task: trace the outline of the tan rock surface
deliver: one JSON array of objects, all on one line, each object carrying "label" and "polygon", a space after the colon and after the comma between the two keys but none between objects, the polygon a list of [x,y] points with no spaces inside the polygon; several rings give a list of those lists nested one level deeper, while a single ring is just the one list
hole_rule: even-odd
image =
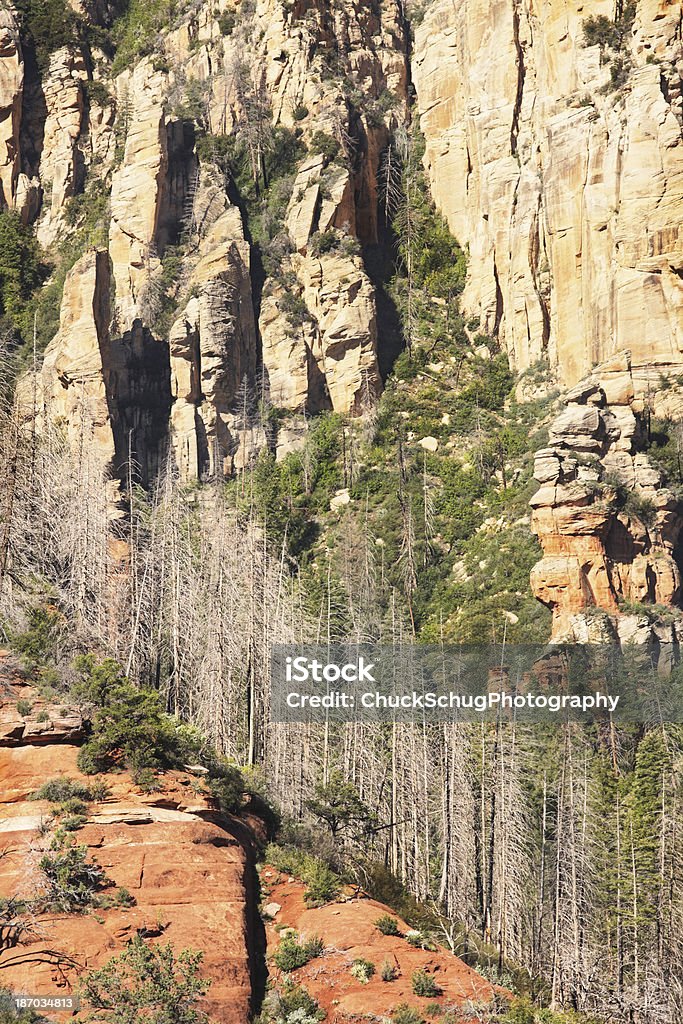
[{"label": "tan rock surface", "polygon": [[66,200],[81,188],[85,174],[84,158],[77,145],[84,125],[85,106],[84,95],[84,83],[87,79],[87,69],[84,57],[79,51],[64,47],[53,54],[43,84],[46,112],[40,172],[43,183],[50,182],[50,197],[49,206],[38,227],[37,235],[42,245],[47,246],[55,242],[60,231],[61,216]]},{"label": "tan rock surface", "polygon": [[101,354],[108,338],[110,266],[107,251],[91,251],[81,258],[69,272],[65,281],[59,331],[46,349],[36,394],[29,378],[24,378],[20,392],[25,415],[31,415],[34,399],[38,404],[39,420],[43,417],[64,424],[69,439],[75,449],[84,442],[104,467],[114,459],[114,441]]},{"label": "tan rock surface", "polygon": [[113,174],[111,197],[111,221],[109,246],[116,289],[115,314],[119,332],[127,331],[140,313],[139,307],[159,266],[157,241],[168,161],[166,118],[163,103],[165,84],[163,75],[154,72],[149,61],[142,61],[128,78],[120,82],[118,101],[124,107],[128,126],[123,161]]},{"label": "tan rock surface", "polygon": [[631,349],[634,387],[642,394],[651,367],[683,366],[683,148],[679,64],[683,55],[676,7],[661,0],[638,0],[633,37],[626,45],[635,65],[626,85],[616,92],[609,87],[609,61],[601,62],[599,47],[583,45],[583,21],[591,15],[613,16],[613,6],[601,0],[544,3],[537,10],[505,0],[499,2],[434,0],[417,30],[413,70],[427,151],[425,158],[437,205],[443,210],[456,237],[470,248],[469,280],[464,298],[465,313],[479,316],[485,330],[499,333],[517,368],[524,369],[547,353],[564,383],[571,385],[595,365],[621,349]]},{"label": "tan rock surface", "polygon": [[6,208],[14,205],[16,181],[20,166],[19,157],[19,134],[24,70],[19,39],[18,27],[13,13],[4,6],[0,11],[0,204]]},{"label": "tan rock surface", "polygon": [[306,305],[317,321],[319,336],[314,355],[329,392],[332,408],[341,413],[357,413],[369,405],[381,386],[376,352],[377,333],[374,291],[359,257],[345,255],[337,251],[319,256],[293,256],[293,262],[302,285]]},{"label": "tan rock surface", "polygon": [[[553,610],[553,637],[585,642],[580,616],[588,609],[599,607],[617,618],[617,632],[621,601],[669,606],[676,604],[680,594],[682,577],[672,554],[682,525],[675,496],[663,485],[660,473],[638,447],[644,425],[632,409],[633,384],[620,388],[623,405],[608,406],[605,398],[614,369],[614,361],[606,367],[604,387],[601,368],[571,391],[566,408],[550,427],[550,446],[536,453],[534,475],[541,485],[530,501],[532,507],[531,530],[538,535],[545,556],[531,570],[531,588],[537,598]],[[635,495],[630,504],[624,500],[620,487]],[[628,375],[628,359],[619,372]]]}]

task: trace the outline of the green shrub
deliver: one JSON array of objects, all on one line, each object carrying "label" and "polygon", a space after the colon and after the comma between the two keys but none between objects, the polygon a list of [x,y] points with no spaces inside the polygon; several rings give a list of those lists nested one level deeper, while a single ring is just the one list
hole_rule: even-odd
[{"label": "green shrub", "polygon": [[333,229],[331,228],[323,232],[317,232],[312,235],[308,244],[309,251],[315,256],[320,256],[331,252],[338,248],[341,242],[340,235]]},{"label": "green shrub", "polygon": [[91,702],[96,706],[91,721],[91,736],[78,753],[78,767],[87,775],[118,767],[130,767],[135,769],[169,767],[178,763],[180,753],[176,725],[172,718],[164,713],[160,697],[155,691],[135,688],[123,675],[116,662],[106,661],[99,666],[90,655],[76,660],[82,677],[73,690],[86,702]]},{"label": "green shrub", "polygon": [[411,977],[411,983],[414,994],[421,997],[427,997],[431,998],[439,995],[441,991],[433,976],[422,970],[416,970]]},{"label": "green shrub", "polygon": [[619,34],[616,25],[611,19],[604,15],[591,16],[583,21],[583,37],[584,45],[589,46],[597,45],[602,48],[607,47],[613,47],[619,44]]},{"label": "green shrub", "polygon": [[39,70],[43,71],[47,68],[51,54],[55,51],[63,47],[75,44],[79,41],[79,29],[83,29],[83,23],[72,8],[61,0],[17,0],[15,5],[20,17],[24,46],[28,40],[34,51]]},{"label": "green shrub", "polygon": [[132,782],[146,795],[161,791],[163,787],[156,773],[150,768],[143,767],[143,768],[134,769],[131,774]]},{"label": "green shrub", "polygon": [[60,819],[60,828],[67,832],[74,832],[80,829],[87,821],[87,816],[83,814],[68,814]]},{"label": "green shrub", "polygon": [[136,900],[125,887],[115,889],[112,893],[105,893],[97,898],[96,904],[99,909],[109,909],[117,907],[122,908],[128,908],[136,905]]},{"label": "green shrub", "polygon": [[90,800],[97,802],[104,802],[109,796],[111,792],[110,786],[103,780],[95,780],[88,784],[88,788],[90,795]]},{"label": "green shrub", "polygon": [[209,787],[213,796],[218,800],[221,810],[225,813],[236,813],[241,809],[244,792],[244,784],[241,772],[234,766],[225,761],[220,768],[220,775],[211,779]]},{"label": "green shrub", "polygon": [[89,80],[84,83],[85,94],[89,105],[95,104],[102,107],[109,106],[113,101],[112,95],[104,82],[97,80]]},{"label": "green shrub", "polygon": [[24,631],[11,636],[12,647],[23,656],[29,666],[38,666],[53,658],[56,653],[62,637],[63,623],[63,618],[60,613],[46,606],[41,606],[31,610],[28,616],[27,626]]},{"label": "green shrub", "polygon": [[295,121],[302,121],[308,116],[309,112],[308,108],[302,103],[295,105],[292,111],[292,116]]},{"label": "green shrub", "polygon": [[367,984],[372,976],[376,973],[375,965],[371,962],[364,959],[360,958],[353,961],[350,971],[351,975],[362,984]]},{"label": "green shrub", "polygon": [[218,27],[222,35],[227,37],[232,34],[236,26],[236,20],[235,13],[230,10],[226,10],[219,15],[218,20]]},{"label": "green shrub", "polygon": [[33,706],[31,702],[25,699],[19,699],[16,704],[16,708],[18,713],[21,717],[25,717],[31,714],[32,708]]},{"label": "green shrub", "polygon": [[413,1007],[405,1003],[398,1006],[392,1015],[392,1020],[393,1024],[425,1024],[424,1020],[420,1013]]},{"label": "green shrub", "polygon": [[282,939],[273,957],[274,964],[281,970],[287,973],[302,967],[313,959],[321,955],[324,947],[321,939],[317,936],[305,941],[289,936]]},{"label": "green shrub", "polygon": [[266,998],[271,1003],[272,1013],[266,1010],[266,1014],[261,1017],[259,1024],[268,1024],[272,1021],[277,1022],[295,1020],[303,1024],[319,1021],[325,1018],[325,1013],[319,1007],[315,999],[302,987],[293,983],[290,979],[286,979],[279,991]]},{"label": "green shrub", "polygon": [[324,132],[317,130],[312,136],[310,144],[310,152],[315,155],[322,155],[327,163],[331,162],[339,155],[340,149],[340,145],[334,137]]},{"label": "green shrub", "polygon": [[665,482],[677,488],[683,485],[683,441],[680,425],[670,420],[662,420],[652,419],[650,423],[647,448],[649,460],[662,474]]},{"label": "green shrub", "polygon": [[56,832],[49,852],[43,855],[38,863],[47,887],[45,901],[46,909],[68,913],[80,913],[94,903],[98,892],[109,883],[101,866],[95,861],[88,858],[88,851],[85,845],[78,846],[63,832]]},{"label": "green shrub", "polygon": [[32,793],[30,799],[35,800],[45,800],[57,804],[63,804],[71,800],[86,801],[98,798],[92,795],[96,785],[101,788],[101,782],[92,786],[87,785],[79,781],[64,776],[60,776],[47,781],[39,789]]},{"label": "green shrub", "polygon": [[380,968],[380,977],[383,982],[389,982],[395,980],[398,976],[398,970],[396,966],[388,961],[385,961]]},{"label": "green shrub", "polygon": [[60,813],[70,815],[84,816],[87,812],[88,809],[86,804],[81,800],[75,797],[71,797],[60,804],[59,809]]},{"label": "green shrub", "polygon": [[374,923],[375,927],[384,935],[389,936],[399,936],[400,932],[397,919],[385,914],[376,919]]},{"label": "green shrub", "polygon": [[115,20],[111,34],[116,51],[111,71],[114,77],[139,58],[153,53],[159,32],[170,23],[176,8],[176,0],[130,0],[119,17]]},{"label": "green shrub", "polygon": [[181,1024],[202,1024],[208,1020],[198,1004],[208,989],[210,983],[199,976],[203,956],[201,952],[185,948],[177,955],[171,945],[147,945],[139,935],[135,935],[124,951],[110,960],[102,967],[87,974],[81,986],[81,995],[87,1007],[93,1011],[97,1020],[111,1024],[129,1024],[133,1021],[143,1020]]},{"label": "green shrub", "polygon": [[294,847],[283,847],[271,844],[266,848],[264,856],[265,860],[279,870],[300,878],[306,884],[305,899],[306,905],[310,907],[319,907],[336,899],[340,890],[340,878],[329,866],[317,858]]}]

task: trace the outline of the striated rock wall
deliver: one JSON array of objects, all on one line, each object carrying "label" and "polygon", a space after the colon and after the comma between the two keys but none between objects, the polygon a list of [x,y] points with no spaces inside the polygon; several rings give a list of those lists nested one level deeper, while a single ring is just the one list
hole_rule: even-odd
[{"label": "striated rock wall", "polygon": [[0,10],[0,205],[6,207],[14,205],[16,185],[20,167],[19,152],[19,137],[24,70],[17,22],[12,12],[3,6]]},{"label": "striated rock wall", "polygon": [[464,310],[487,331],[498,334],[519,370],[547,356],[565,385],[572,385],[595,365],[623,349],[631,350],[635,389],[641,393],[662,368],[683,366],[683,151],[681,92],[683,49],[680,6],[667,0],[637,0],[635,20],[617,48],[584,45],[584,21],[591,16],[614,17],[614,5],[603,0],[550,0],[539,5],[531,0],[463,0],[431,0],[416,32],[413,71],[426,147],[425,160],[435,198],[455,235],[471,251]]},{"label": "striated rock wall", "polygon": [[[681,573],[674,557],[683,521],[677,497],[663,485],[661,475],[648,459],[642,404],[634,396],[634,382],[627,353],[597,367],[595,373],[578,384],[567,396],[565,409],[551,425],[549,445],[535,454],[534,475],[540,486],[532,498],[531,529],[538,535],[544,554],[531,572],[531,587],[536,597],[553,611],[553,638],[582,642],[599,639],[632,639],[636,633],[650,636],[649,618],[623,604],[674,606],[681,595]],[[601,622],[599,637],[591,629],[589,612],[601,608],[612,618]],[[666,631],[677,630],[683,637],[683,623],[657,627]]]},{"label": "striated rock wall", "polygon": [[[50,250],[77,228],[87,239],[98,217],[97,237],[108,254],[80,259],[67,279],[59,334],[48,346],[39,389],[41,415],[65,420],[70,437],[88,435],[115,476],[134,461],[139,479],[149,482],[169,449],[183,479],[229,474],[247,464],[268,440],[261,425],[242,422],[255,394],[291,411],[359,413],[381,390],[375,293],[361,257],[361,244],[377,242],[377,172],[390,127],[405,118],[408,76],[402,7],[395,0],[369,5],[351,0],[330,7],[321,1],[260,0],[224,28],[231,4],[188,9],[154,40],[154,51],[108,82],[107,57],[74,44],[55,51],[42,72],[31,65],[27,89],[16,23],[3,13],[4,49],[0,50],[0,93],[7,157],[0,170],[2,199],[36,224],[38,238]],[[277,221],[258,224],[259,250],[256,254],[243,194],[247,187],[220,153],[237,140],[247,153],[256,197],[269,185],[268,158],[284,127],[305,153],[295,167],[274,172]],[[104,308],[96,261],[103,268],[108,258],[107,311],[95,325],[90,308]],[[100,22],[107,11],[84,6],[83,14]],[[249,216],[262,216],[252,198]]]}]

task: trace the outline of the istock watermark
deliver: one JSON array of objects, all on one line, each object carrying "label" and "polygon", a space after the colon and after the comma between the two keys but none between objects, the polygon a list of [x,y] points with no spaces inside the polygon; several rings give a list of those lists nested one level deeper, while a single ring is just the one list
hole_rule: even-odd
[{"label": "istock watermark", "polygon": [[677,652],[643,647],[623,649],[608,645],[482,645],[440,646],[347,644],[320,646],[276,645],[272,648],[270,705],[273,722],[380,721],[412,721],[463,722],[507,720],[556,723],[567,720],[632,722],[683,721],[683,669],[677,662]]}]

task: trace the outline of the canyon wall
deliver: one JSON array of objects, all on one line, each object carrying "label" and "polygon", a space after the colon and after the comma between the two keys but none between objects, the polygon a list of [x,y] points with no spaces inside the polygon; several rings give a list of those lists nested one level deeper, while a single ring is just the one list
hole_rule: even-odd
[{"label": "canyon wall", "polygon": [[[361,245],[377,242],[377,175],[381,153],[392,127],[405,119],[408,80],[402,11],[394,0],[370,6],[348,0],[330,12],[326,3],[261,0],[236,10],[230,2],[189,8],[155,39],[154,51],[113,77],[106,55],[73,45],[56,50],[38,76],[33,62],[24,62],[16,18],[3,12],[0,84],[5,161],[0,170],[3,205],[35,225],[38,238],[49,251],[75,230],[91,234],[99,210],[97,254],[87,250],[66,275],[59,332],[48,345],[37,389],[27,380],[20,389],[26,416],[66,424],[70,437],[90,438],[113,475],[131,473],[145,485],[170,457],[183,480],[227,475],[248,464],[268,441],[266,425],[253,410],[265,404],[305,415],[328,409],[357,415],[374,402],[381,389],[375,292],[361,255]],[[225,163],[233,130],[245,141]],[[238,187],[236,165],[245,168]]]},{"label": "canyon wall", "polygon": [[546,358],[557,370],[560,383],[571,386],[597,363],[630,349],[635,389],[642,393],[664,371],[683,367],[683,151],[681,91],[683,52],[681,6],[668,0],[636,0],[632,24],[627,6],[618,28],[619,39],[587,46],[583,30],[589,17],[615,18],[615,5],[605,0],[549,0],[540,4],[532,0],[431,0],[415,33],[413,72],[426,148],[425,161],[436,201],[460,243],[469,245],[470,266],[462,310],[486,332],[498,334],[518,371]]}]

